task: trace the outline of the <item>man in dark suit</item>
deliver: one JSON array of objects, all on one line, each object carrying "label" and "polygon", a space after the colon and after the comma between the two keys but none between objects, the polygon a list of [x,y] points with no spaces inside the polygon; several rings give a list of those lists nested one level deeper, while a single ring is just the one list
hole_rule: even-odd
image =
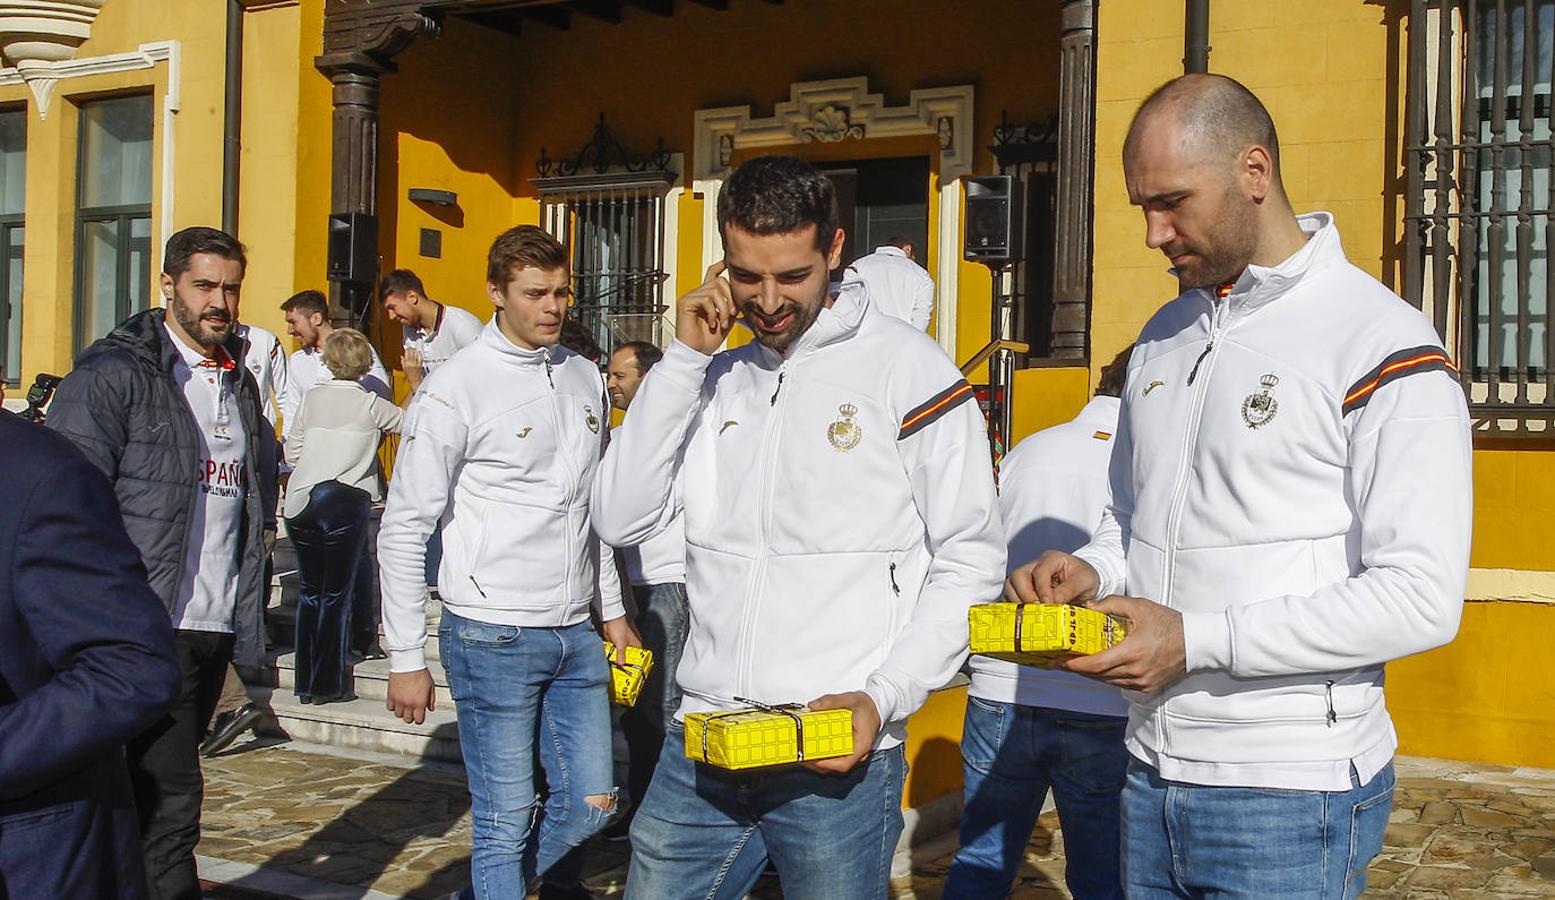
[{"label": "man in dark suit", "polygon": [[179,676],[168,618],[147,580],[140,556],[126,534],[112,490],[103,476],[66,438],[0,411],[0,896],[13,898],[144,897],[144,886],[135,807],[124,756],[124,744],[165,713],[177,693]]}]

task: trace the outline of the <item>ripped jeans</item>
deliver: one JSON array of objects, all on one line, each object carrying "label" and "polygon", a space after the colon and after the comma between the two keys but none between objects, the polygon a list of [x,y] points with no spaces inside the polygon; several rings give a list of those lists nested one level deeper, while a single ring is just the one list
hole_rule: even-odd
[{"label": "ripped jeans", "polygon": [[[564,855],[605,826],[614,810],[616,794],[612,771],[611,738],[606,682],[609,676],[600,638],[588,622],[557,628],[521,627],[486,624],[444,610],[439,631],[440,648],[454,700],[472,804],[473,834],[471,896],[482,899],[523,897],[539,876]],[[539,806],[535,760],[540,761],[549,795]]]}]

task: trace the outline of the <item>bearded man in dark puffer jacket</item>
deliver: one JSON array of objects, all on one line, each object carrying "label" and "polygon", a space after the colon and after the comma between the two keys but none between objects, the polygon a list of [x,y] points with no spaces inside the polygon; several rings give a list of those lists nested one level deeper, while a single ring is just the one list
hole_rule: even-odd
[{"label": "bearded man in dark puffer jacket", "polygon": [[160,282],[166,308],[137,313],[87,349],[57,391],[46,424],[70,438],[113,484],[127,530],[170,617],[181,674],[180,694],[170,712],[127,746],[150,896],[162,898],[200,897],[194,858],[203,788],[197,752],[230,662],[256,667],[263,658],[263,530],[274,521],[276,473],[275,441],[262,416],[258,388],[242,362],[246,348],[235,333],[237,304],[246,261],[242,245],[222,231],[196,227],[177,232],[167,243]]}]

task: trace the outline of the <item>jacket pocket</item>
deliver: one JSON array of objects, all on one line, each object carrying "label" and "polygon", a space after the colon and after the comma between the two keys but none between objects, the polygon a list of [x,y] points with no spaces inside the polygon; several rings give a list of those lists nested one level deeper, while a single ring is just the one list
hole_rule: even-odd
[{"label": "jacket pocket", "polygon": [[566,512],[508,503],[492,502],[485,507],[474,561],[467,579],[478,594],[480,605],[499,609],[548,609],[561,600],[568,570],[573,562],[567,546],[570,529]]}]

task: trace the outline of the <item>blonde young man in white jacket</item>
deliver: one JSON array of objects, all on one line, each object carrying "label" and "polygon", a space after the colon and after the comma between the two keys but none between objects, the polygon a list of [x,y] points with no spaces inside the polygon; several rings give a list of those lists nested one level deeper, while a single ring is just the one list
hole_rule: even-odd
[{"label": "blonde young man in white jacket", "polygon": [[[630,545],[651,537],[684,510],[691,631],[679,671],[681,714],[790,703],[852,710],[855,753],[850,757],[747,773],[729,773],[687,759],[682,726],[672,723],[654,777],[631,828],[633,855],[627,886],[628,898],[739,898],[752,886],[769,855],[790,897],[884,898],[891,857],[901,830],[904,720],[955,674],[967,650],[967,606],[996,595],[1005,557],[984,424],[967,384],[932,339],[873,309],[855,286],[830,299],[825,286],[843,246],[829,180],[793,157],[764,157],[745,163],[728,179],[717,202],[726,260],[710,269],[705,285],[678,301],[677,339],[644,381],[599,470],[593,504],[596,527],[607,544]],[[739,314],[758,340],[733,351],[716,353]]]},{"label": "blonde young man in white jacket", "polygon": [[[608,407],[596,367],[557,344],[570,290],[566,250],[534,226],[520,226],[500,235],[491,248],[487,277],[496,314],[479,339],[429,375],[409,408],[378,544],[384,599],[384,645],[390,660],[389,708],[407,721],[422,722],[436,692],[426,665],[426,543],[436,527],[442,526],[440,647],[456,709],[472,801],[473,827],[472,882],[476,898],[520,898],[546,869],[605,825],[615,806],[605,655],[588,613],[592,602],[615,645],[641,645],[625,617],[616,569],[591,529],[588,503],[593,474],[605,441]],[[535,810],[538,756],[551,791],[544,805]]]},{"label": "blonde young man in white jacket", "polygon": [[1456,634],[1466,579],[1471,520],[1471,446],[1465,400],[1449,358],[1426,318],[1346,260],[1330,214],[1293,215],[1281,187],[1274,125],[1255,96],[1229,78],[1199,75],[1171,81],[1143,103],[1124,146],[1129,198],[1145,212],[1149,244],[1169,256],[1185,289],[1144,327],[1131,361],[1112,469],[1113,506],[1091,543],[1073,555],[1051,553],[1012,574],[1008,590],[1026,600],[1062,601],[1105,597],[1096,607],[1134,620],[1121,646],[1065,667],[1129,689],[1131,767],[1123,801],[1123,881],[1129,896],[1356,897],[1364,888],[1367,862],[1379,851],[1390,808],[1396,736],[1383,702],[1384,663],[1443,644]]}]

